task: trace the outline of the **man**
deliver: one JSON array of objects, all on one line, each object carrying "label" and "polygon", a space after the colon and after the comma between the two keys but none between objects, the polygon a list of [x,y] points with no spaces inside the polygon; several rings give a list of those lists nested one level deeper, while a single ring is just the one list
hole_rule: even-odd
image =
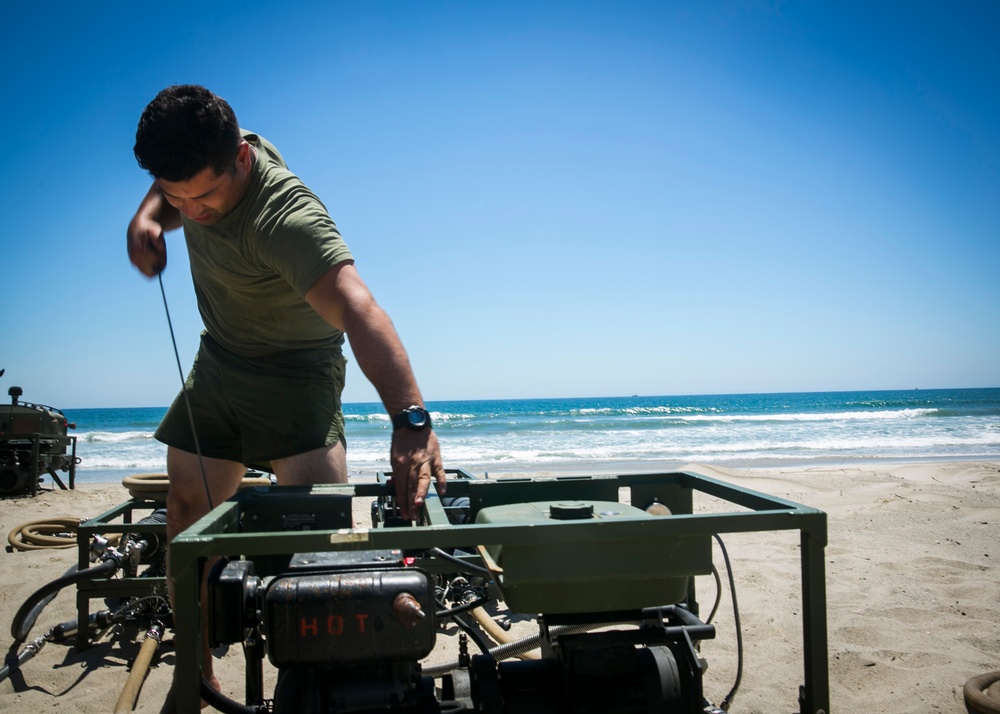
[{"label": "man", "polygon": [[[126,231],[130,259],[143,274],[152,278],[166,267],[165,233],[183,226],[200,313],[205,325],[198,354],[186,384],[156,432],[156,438],[168,445],[168,539],[174,537],[236,491],[248,465],[272,469],[280,486],[347,482],[344,424],[340,401],[346,365],[340,349],[347,334],[360,368],[376,388],[393,422],[390,456],[397,501],[404,517],[415,518],[433,478],[442,493],[446,479],[437,441],[401,341],[392,324],[358,274],[351,255],[323,205],[286,166],[278,151],[263,138],[241,130],[229,103],[202,87],[188,85],[165,88],[144,110],[136,133],[135,156],[155,180]],[[208,657],[202,672],[216,686]],[[190,400],[194,424],[190,423],[186,400]]]}]

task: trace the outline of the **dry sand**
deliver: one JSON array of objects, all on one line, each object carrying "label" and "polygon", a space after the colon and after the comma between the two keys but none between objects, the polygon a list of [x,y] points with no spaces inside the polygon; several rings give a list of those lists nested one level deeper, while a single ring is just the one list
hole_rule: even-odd
[{"label": "dry sand", "polygon": [[[1000,667],[1000,462],[960,462],[856,465],[834,468],[736,470],[693,465],[685,468],[820,509],[829,513],[829,542],[826,552],[831,711],[841,713],[965,712],[961,688],[969,678]],[[736,534],[725,538],[733,564],[744,633],[745,656],[743,681],[731,712],[795,712],[802,672],[799,552],[797,532]],[[49,644],[14,677],[0,684],[0,711],[112,712],[138,645],[113,637],[80,654],[64,644]],[[4,553],[0,591],[0,646],[6,651],[12,641],[9,627],[19,606],[38,588],[62,575],[75,561],[76,549]],[[22,522],[61,516],[92,518],[129,498],[122,486],[83,484],[74,492],[44,492],[34,498],[0,501],[0,531],[5,534]],[[704,684],[706,696],[718,703],[731,688],[737,665],[732,613],[727,591],[716,619],[717,637],[701,646],[709,665]],[[169,687],[174,659],[170,632],[142,689],[137,712],[157,712]],[[73,587],[65,589],[43,612],[31,634],[36,637],[55,624],[76,617]],[[239,697],[242,690],[242,656],[232,650],[216,666],[230,696]],[[715,587],[711,577],[697,579],[704,614],[710,609]],[[648,472],[640,462],[620,468],[619,473]],[[355,520],[365,525],[367,504],[360,504]],[[454,636],[438,638],[444,648],[453,647]]]}]

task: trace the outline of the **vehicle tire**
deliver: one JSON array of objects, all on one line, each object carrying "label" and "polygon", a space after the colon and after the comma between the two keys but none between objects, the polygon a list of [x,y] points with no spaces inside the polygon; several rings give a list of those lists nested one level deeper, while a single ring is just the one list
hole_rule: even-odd
[{"label": "vehicle tire", "polygon": [[0,497],[13,496],[22,494],[26,492],[29,478],[29,472],[18,464],[11,464],[0,469]]}]

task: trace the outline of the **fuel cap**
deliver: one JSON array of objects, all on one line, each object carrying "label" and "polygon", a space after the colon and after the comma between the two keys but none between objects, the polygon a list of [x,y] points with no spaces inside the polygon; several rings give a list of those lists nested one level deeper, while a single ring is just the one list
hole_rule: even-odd
[{"label": "fuel cap", "polygon": [[564,502],[554,503],[550,505],[550,518],[560,520],[568,520],[587,519],[593,517],[594,509],[593,504],[586,503],[581,501],[568,501]]}]

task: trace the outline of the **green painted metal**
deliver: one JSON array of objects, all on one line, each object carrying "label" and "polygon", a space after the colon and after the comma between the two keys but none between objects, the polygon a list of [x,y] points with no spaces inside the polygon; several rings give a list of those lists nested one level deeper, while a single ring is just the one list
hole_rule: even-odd
[{"label": "green painted metal", "polygon": [[[80,523],[77,532],[78,554],[78,570],[86,570],[89,566],[90,545],[94,535],[107,537],[131,533],[156,532],[166,537],[166,524],[149,524],[137,525],[138,520],[165,504],[161,502],[137,499],[125,502],[95,517]],[[94,578],[77,582],[77,618],[79,623],[85,623],[90,613],[90,600],[111,597],[141,597],[157,594],[165,598],[167,594],[166,578],[161,576],[131,577],[125,576],[111,578]],[[90,647],[88,627],[82,626],[77,629],[75,645],[78,652]]]},{"label": "green painted metal", "polygon": [[[711,540],[709,536],[677,537],[661,540],[645,537],[615,540],[588,537],[585,542],[554,542],[544,536],[554,532],[549,529],[538,532],[543,536],[530,543],[487,546],[495,579],[508,607],[517,612],[555,614],[603,612],[633,609],[683,601],[687,594],[690,575],[711,574]],[[479,509],[475,522],[482,525],[573,523],[587,526],[588,532],[623,519],[649,520],[657,517],[620,501],[583,500],[576,501],[536,501],[498,505]],[[579,503],[592,514],[581,520],[559,520],[551,511],[570,510]]]},{"label": "green painted metal", "polygon": [[[174,611],[178,705],[185,711],[197,711],[202,649],[199,580],[203,565],[216,556],[245,557],[257,562],[273,555],[272,565],[297,552],[398,548],[416,552],[433,547],[483,546],[488,552],[495,551],[587,548],[606,553],[638,548],[653,559],[671,550],[671,544],[706,541],[714,534],[799,530],[801,537],[804,673],[800,694],[801,714],[827,714],[829,707],[824,555],[827,533],[825,512],[690,472],[609,476],[478,480],[461,471],[451,471],[448,479],[447,498],[468,497],[473,516],[488,508],[524,502],[571,500],[618,501],[621,493],[641,510],[656,500],[672,509],[672,517],[651,518],[645,514],[604,520],[449,524],[443,504],[432,493],[415,525],[401,527],[351,528],[351,499],[391,499],[391,490],[385,482],[337,486],[246,488],[173,540],[170,571],[175,584]],[[718,512],[694,512],[696,495],[710,496],[735,509]],[[704,558],[698,555],[688,563],[688,576],[704,572]],[[314,525],[316,530],[274,531],[277,524]],[[662,564],[655,560],[634,565],[649,573]],[[649,542],[660,546],[649,556]],[[693,577],[687,593],[694,599]]]},{"label": "green painted metal", "polygon": [[[67,429],[76,427],[69,423],[61,410],[52,407],[20,401],[15,397],[12,404],[0,405],[0,457],[0,463],[5,464],[0,470],[0,497],[24,495],[35,496],[39,490],[39,479],[45,474],[50,475],[56,485],[63,490],[75,490],[75,476],[77,461],[77,436],[68,435]],[[60,470],[68,473],[68,488],[58,474]],[[17,488],[18,474],[24,479],[22,488]]]}]

